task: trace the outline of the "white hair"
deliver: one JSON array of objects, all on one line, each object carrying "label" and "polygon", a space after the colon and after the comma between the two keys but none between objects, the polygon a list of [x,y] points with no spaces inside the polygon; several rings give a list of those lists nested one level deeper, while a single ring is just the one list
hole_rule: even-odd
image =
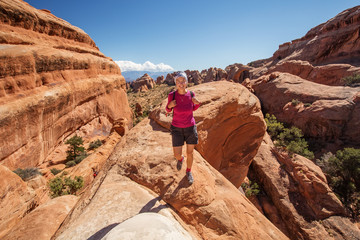
[{"label": "white hair", "polygon": [[186,81],[186,83],[188,83],[188,79],[186,73],[182,71],[178,72],[177,72],[175,76],[175,81],[176,83],[177,78],[181,77],[185,79]]}]

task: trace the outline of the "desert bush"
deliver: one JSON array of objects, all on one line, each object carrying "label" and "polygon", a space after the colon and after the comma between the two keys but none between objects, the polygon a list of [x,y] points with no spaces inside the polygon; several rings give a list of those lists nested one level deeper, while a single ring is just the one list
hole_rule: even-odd
[{"label": "desert bush", "polygon": [[313,104],[310,103],[304,103],[304,107],[309,107]]},{"label": "desert bush", "polygon": [[20,177],[21,177],[23,181],[27,181],[37,176],[38,175],[42,175],[39,171],[39,169],[38,168],[30,167],[32,168],[27,168],[23,169],[19,168],[13,171],[15,173]]},{"label": "desert bush", "polygon": [[53,168],[50,170],[53,175],[56,175],[62,171],[63,170],[55,169],[57,168]]},{"label": "desert bush", "polygon": [[314,154],[308,149],[308,145],[307,141],[303,138],[303,134],[301,129],[294,127],[288,128],[284,127],[283,123],[277,121],[276,117],[274,115],[266,114],[265,119],[267,126],[267,130],[272,139],[275,143],[276,146],[280,146],[284,147],[291,153],[295,153],[303,156],[310,159],[314,159]]},{"label": "desert bush", "polygon": [[354,73],[353,75],[342,78],[343,83],[344,81],[345,86],[356,86],[360,84],[360,74]]},{"label": "desert bush", "polygon": [[76,195],[76,192],[83,187],[84,184],[83,177],[79,176],[75,176],[72,180],[71,177],[67,177],[63,174],[51,180],[50,179],[49,186],[52,198],[56,197],[69,194]]},{"label": "desert bush", "polygon": [[78,157],[77,155],[74,161],[76,163],[74,164],[79,164],[82,160],[86,158],[88,155],[86,152],[81,153]]},{"label": "desert bush", "polygon": [[296,106],[302,102],[297,99],[292,99],[292,101],[291,102],[293,106]]},{"label": "desert bush", "polygon": [[317,161],[327,177],[331,188],[337,196],[351,213],[354,217],[359,216],[360,210],[360,149],[350,148],[345,148],[342,150],[337,151],[335,155],[330,153],[323,155],[323,157]]},{"label": "desert bush", "polygon": [[101,146],[102,145],[102,141],[98,139],[96,141],[92,141],[89,145],[88,150],[92,150],[97,148]]},{"label": "desert bush", "polygon": [[74,161],[67,161],[69,162],[65,162],[67,163],[65,164],[67,168],[72,167],[76,165],[76,162]]},{"label": "desert bush", "polygon": [[244,182],[244,183],[241,184],[241,186],[245,193],[246,197],[248,197],[259,194],[260,191],[259,186],[256,182],[253,182],[249,180],[249,183]]},{"label": "desert bush", "polygon": [[283,123],[277,121],[276,117],[267,113],[265,117],[265,119],[267,127],[267,131],[272,139],[273,140],[275,140],[280,133],[284,130],[284,126]]}]

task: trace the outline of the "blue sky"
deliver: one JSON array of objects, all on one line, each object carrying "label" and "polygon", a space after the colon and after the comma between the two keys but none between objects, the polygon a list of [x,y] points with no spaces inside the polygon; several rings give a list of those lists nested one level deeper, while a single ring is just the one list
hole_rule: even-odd
[{"label": "blue sky", "polygon": [[227,0],[220,1],[210,0],[152,0],[105,0],[99,1],[71,0],[24,0],[38,9],[48,9],[56,16],[61,18],[82,29],[94,40],[101,52],[122,64],[122,70],[132,66],[141,70],[152,69],[201,70],[211,67],[218,67],[223,68],[234,63],[240,63],[245,64],[255,60],[271,57],[280,44],[302,37],[312,28],[330,19],[345,9],[359,5],[359,1],[351,0],[341,1],[337,0],[267,1],[263,0],[253,1]]}]

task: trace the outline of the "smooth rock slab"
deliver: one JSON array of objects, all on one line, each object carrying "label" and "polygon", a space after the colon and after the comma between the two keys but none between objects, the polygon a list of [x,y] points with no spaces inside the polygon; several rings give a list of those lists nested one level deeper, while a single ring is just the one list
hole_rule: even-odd
[{"label": "smooth rock slab", "polygon": [[192,239],[186,232],[180,225],[180,224],[160,214],[156,213],[141,213],[125,221],[114,228],[106,235],[101,239],[106,240],[134,240],[141,239],[156,240],[160,239],[175,240],[181,240]]}]

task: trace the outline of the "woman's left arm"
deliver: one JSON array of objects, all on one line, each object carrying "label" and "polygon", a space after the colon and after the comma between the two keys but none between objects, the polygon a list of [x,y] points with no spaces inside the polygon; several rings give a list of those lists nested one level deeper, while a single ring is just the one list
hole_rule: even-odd
[{"label": "woman's left arm", "polygon": [[201,104],[201,102],[195,97],[195,93],[192,98],[193,106],[193,111],[197,110],[200,106]]}]

